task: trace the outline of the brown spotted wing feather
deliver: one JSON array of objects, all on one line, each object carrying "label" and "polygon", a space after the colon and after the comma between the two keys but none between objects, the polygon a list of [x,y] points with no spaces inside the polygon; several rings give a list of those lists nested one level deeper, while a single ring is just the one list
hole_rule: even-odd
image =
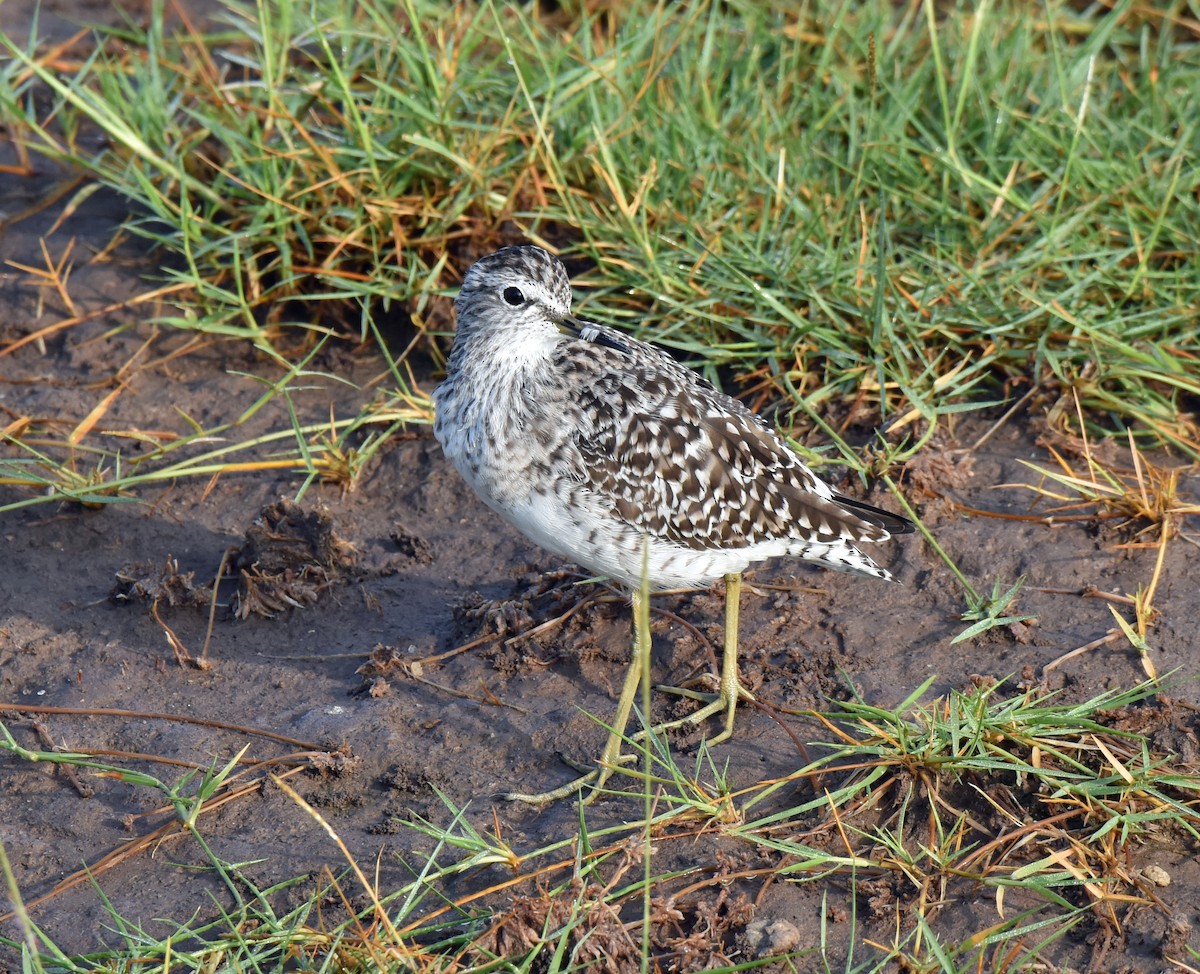
[{"label": "brown spotted wing feather", "polygon": [[611,498],[615,515],[651,535],[695,549],[745,547],[778,539],[823,543],[882,540],[911,526],[902,518],[834,495],[756,415],[654,347],[611,332],[624,347],[619,349],[579,340],[563,347],[559,367],[590,377],[576,388],[576,408],[581,421],[572,439],[587,484],[598,496]]}]

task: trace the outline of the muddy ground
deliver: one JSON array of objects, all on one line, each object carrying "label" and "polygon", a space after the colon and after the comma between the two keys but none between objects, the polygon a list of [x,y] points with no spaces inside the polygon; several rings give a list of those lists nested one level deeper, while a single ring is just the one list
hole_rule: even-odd
[{"label": "muddy ground", "polygon": [[[205,766],[239,752],[259,761],[313,749],[329,759],[299,758],[289,783],[324,815],[365,870],[386,890],[407,882],[432,845],[396,822],[417,816],[446,824],[451,817],[435,788],[485,832],[496,827],[522,853],[575,833],[578,812],[566,802],[539,811],[495,799],[500,790],[550,788],[571,776],[556,752],[587,758],[603,738],[586,713],[609,716],[628,649],[629,607],[619,599],[594,599],[564,623],[530,638],[509,638],[604,590],[571,587],[575,574],[492,516],[449,467],[427,427],[416,424],[390,442],[350,493],[315,484],[301,504],[347,545],[332,584],[311,575],[289,591],[307,606],[283,607],[275,589],[238,594],[223,586],[205,671],[177,662],[166,629],[195,657],[206,639],[208,609],[187,604],[191,572],[201,601],[228,549],[242,548],[264,510],[295,494],[299,481],[290,474],[257,473],[180,481],[100,509],[46,503],[0,516],[0,713],[20,746],[156,755]],[[881,558],[899,578],[893,585],[780,563],[752,573],[742,607],[743,672],[760,698],[784,709],[826,708],[852,684],[872,704],[892,706],[931,676],[937,693],[982,679],[1040,682],[1077,701],[1143,680],[1139,656],[1118,638],[1046,671],[1047,664],[1113,630],[1109,604],[1082,591],[1133,593],[1152,576],[1154,552],[1124,548],[1133,531],[1090,521],[1055,524],[964,515],[962,508],[1026,514],[1033,494],[996,485],[1034,479],[1018,460],[1048,461],[1038,410],[1007,422],[982,448],[966,452],[995,416],[965,420],[905,491],[941,544],[979,589],[1029,576],[1018,607],[1038,621],[953,646],[964,598],[951,573],[919,535],[892,544]],[[116,310],[0,357],[0,427],[24,416],[58,419],[63,436],[123,379],[127,383],[103,419],[103,428],[187,431],[181,413],[211,427],[241,414],[262,392],[240,373],[278,374],[267,360],[242,344],[211,344],[174,357],[191,337],[151,328],[152,309]],[[4,757],[0,757],[0,835],[27,901],[46,896],[62,879],[171,821],[153,790]],[[36,176],[0,176],[6,222],[0,260],[37,264],[40,238],[57,257],[73,242],[70,294],[81,312],[114,304],[141,290],[155,259],[132,241],[96,260],[127,212],[121,199],[102,191],[50,233],[57,211],[29,212],[65,175],[42,163]],[[1186,940],[1200,949],[1200,879],[1195,846],[1174,835],[1153,835],[1135,847],[1133,869],[1156,864],[1173,879],[1154,904],[1124,907],[1116,931],[1088,917],[1046,957],[1076,969],[1164,970]],[[309,878],[279,898],[300,900],[327,869],[341,874],[346,860],[318,825],[270,783],[202,818],[201,831],[215,853],[264,886],[295,876]],[[684,909],[680,936],[708,927],[715,948],[747,958],[746,921],[784,920],[811,946],[819,935],[824,890],[832,956],[850,951],[846,885],[744,882]],[[131,855],[95,878],[116,911],[162,938],[170,928],[157,919],[211,915],[226,895],[194,841],[177,836]],[[671,683],[706,670],[721,633],[720,589],[656,599],[653,677]],[[1194,543],[1178,540],[1169,551],[1156,601],[1163,614],[1152,640],[1158,669],[1196,677]],[[305,423],[355,412],[384,368],[373,349],[334,343],[314,367],[350,381],[313,381],[293,400]],[[718,749],[736,787],[787,774],[804,762],[790,736],[769,714],[746,707],[733,742]],[[81,952],[120,942],[98,890],[84,883],[32,907],[32,917],[63,950]],[[0,349],[68,314],[59,299],[9,263],[0,272]],[[1200,687],[1180,682],[1150,733],[1152,745],[1195,762]],[[713,839],[663,844],[658,870],[713,862],[721,853],[743,867],[770,865],[770,855]],[[866,935],[889,943],[894,923],[906,924],[913,891],[899,882],[879,902],[859,903],[858,958]],[[947,906],[938,923],[967,935],[997,921],[990,894],[978,891]],[[610,799],[591,806],[588,825],[597,830],[640,816],[641,803]],[[289,426],[283,402],[275,401],[254,420],[260,432]],[[508,878],[499,867],[449,887],[452,895]],[[801,741],[829,739],[813,720],[785,718]],[[176,780],[183,769],[115,757],[111,761]],[[475,648],[414,670],[401,666],[489,636]],[[5,710],[6,705],[127,711],[101,715]],[[436,381],[427,348],[412,357],[427,392]],[[234,609],[255,598],[276,613],[239,619]],[[678,701],[658,695],[656,718],[678,713]],[[214,726],[223,723],[284,736],[276,741]],[[0,948],[0,970],[16,969],[15,953]],[[800,785],[778,799],[791,805],[805,797]],[[676,741],[686,758],[697,740],[694,733]],[[27,495],[0,485],[3,504]],[[1196,498],[1197,478],[1189,473],[1182,490]],[[11,918],[0,934],[20,939]]]}]

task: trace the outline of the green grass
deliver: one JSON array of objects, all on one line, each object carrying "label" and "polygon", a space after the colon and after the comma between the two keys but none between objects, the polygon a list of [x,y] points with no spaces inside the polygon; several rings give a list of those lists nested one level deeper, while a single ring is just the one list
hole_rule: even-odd
[{"label": "green grass", "polygon": [[[0,112],[25,145],[76,165],[132,200],[131,229],[158,244],[181,309],[163,319],[173,326],[275,346],[284,327],[374,340],[383,321],[410,316],[420,336],[449,330],[445,295],[471,258],[516,234],[555,242],[580,259],[583,311],[662,341],[717,379],[738,378],[813,410],[869,422],[946,423],[959,411],[1036,389],[1036,404],[1054,422],[1073,423],[1076,395],[1095,429],[1134,432],[1200,456],[1189,396],[1200,395],[1200,267],[1191,259],[1200,212],[1188,162],[1200,136],[1200,57],[1181,2],[1155,15],[1130,2],[1104,12],[965,4],[940,16],[932,8],[822,1],[796,17],[755,4],[620,5],[542,19],[532,8],[407,0],[396,14],[374,3],[316,0],[228,10],[230,29],[203,35],[166,34],[158,10],[148,30],[123,29],[75,71],[61,72],[11,43]],[[45,489],[41,497],[78,497],[79,489],[51,475],[45,484],[8,462],[7,479]],[[90,485],[98,499],[125,491],[111,457]],[[398,397],[425,404],[401,358],[391,362]],[[290,456],[312,477],[311,442],[298,429]],[[79,134],[100,128],[109,146],[97,153]],[[8,437],[19,456],[35,431]],[[24,461],[43,468],[47,458],[31,446]]]},{"label": "green grass", "polygon": [[[495,832],[480,831],[463,810],[448,803],[440,819],[404,821],[394,847],[426,850],[409,858],[413,881],[394,890],[377,889],[328,822],[282,780],[299,769],[275,777],[248,750],[166,780],[144,769],[150,754],[136,767],[120,767],[93,755],[23,749],[0,724],[0,750],[32,768],[47,761],[93,775],[98,787],[144,788],[164,795],[176,821],[124,845],[123,857],[143,856],[175,831],[188,835],[228,895],[219,915],[142,926],[111,909],[110,925],[122,945],[84,957],[66,956],[28,917],[6,861],[0,858],[27,939],[0,943],[23,951],[27,969],[38,972],[122,969],[129,959],[179,970],[213,972],[277,968],[300,956],[313,970],[384,969],[400,958],[414,971],[569,971],[599,955],[634,970],[689,944],[718,958],[738,924],[732,898],[725,930],[692,910],[719,890],[755,892],[764,882],[815,883],[850,906],[849,949],[825,942],[806,944],[787,959],[803,970],[883,971],[905,962],[915,971],[1020,970],[1024,964],[1066,962],[1062,938],[1090,915],[1119,924],[1117,910],[1149,900],[1139,852],[1170,835],[1200,839],[1200,781],[1184,762],[1150,750],[1144,737],[1113,726],[1155,704],[1156,685],[1150,683],[1071,704],[1051,695],[989,686],[926,701],[928,683],[891,711],[856,697],[812,718],[834,743],[789,776],[730,791],[706,749],[685,769],[656,734],[640,745],[650,759],[646,769],[621,768],[631,798],[653,799],[632,822],[594,831],[580,808],[578,833],[538,848],[522,849]],[[348,865],[286,913],[276,913],[276,894],[292,883],[261,890],[238,867],[220,859],[220,837],[206,835],[210,812],[262,788],[281,788],[314,821],[311,842],[336,844]],[[717,859],[677,873],[655,868],[667,847],[681,844]],[[894,890],[894,907],[915,921],[858,916],[857,910],[884,887]],[[996,904],[977,930],[943,904],[983,898]],[[780,956],[703,969],[747,970]],[[370,907],[356,913],[348,901],[366,894]],[[92,866],[99,895],[109,880]]]}]

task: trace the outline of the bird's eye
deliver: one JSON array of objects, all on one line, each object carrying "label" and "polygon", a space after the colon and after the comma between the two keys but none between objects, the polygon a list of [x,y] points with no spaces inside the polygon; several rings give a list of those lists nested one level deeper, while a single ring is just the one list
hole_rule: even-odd
[{"label": "bird's eye", "polygon": [[513,285],[504,289],[503,294],[503,298],[509,305],[514,307],[522,305],[525,301],[525,297],[522,291]]}]

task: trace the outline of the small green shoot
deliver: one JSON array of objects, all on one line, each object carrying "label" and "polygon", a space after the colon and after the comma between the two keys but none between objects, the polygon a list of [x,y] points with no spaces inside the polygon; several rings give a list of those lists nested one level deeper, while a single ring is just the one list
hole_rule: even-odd
[{"label": "small green shoot", "polygon": [[978,636],[992,629],[1004,626],[1034,620],[1036,616],[1008,614],[1026,580],[1026,576],[1022,575],[1012,586],[1002,593],[1001,588],[1003,583],[998,579],[994,582],[992,592],[989,596],[970,591],[966,594],[968,609],[959,617],[964,621],[970,621],[974,623],[951,640],[952,645]]}]

